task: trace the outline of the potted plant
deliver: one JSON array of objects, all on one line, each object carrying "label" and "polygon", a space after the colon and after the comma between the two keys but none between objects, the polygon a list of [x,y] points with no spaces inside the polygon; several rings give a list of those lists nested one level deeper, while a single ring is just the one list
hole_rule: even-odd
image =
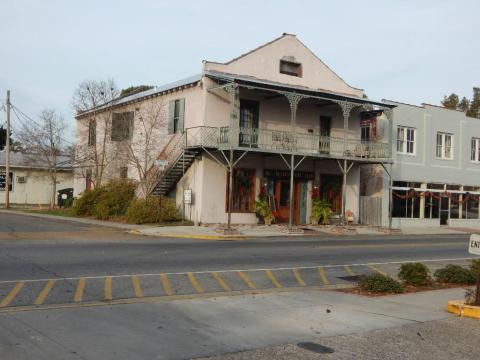
[{"label": "potted plant", "polygon": [[348,210],[349,211],[346,211],[345,215],[346,219],[349,224],[352,224],[354,220],[354,213],[352,211]]},{"label": "potted plant", "polygon": [[256,200],[255,199],[254,207],[256,214],[263,219],[266,225],[271,225],[272,222],[274,218],[272,210],[266,198],[260,198]]},{"label": "potted plant", "polygon": [[322,225],[327,225],[329,222],[332,212],[330,204],[326,201],[317,199],[318,200],[313,200],[312,206],[312,210],[311,219],[312,225],[317,225],[320,223],[324,224]]}]

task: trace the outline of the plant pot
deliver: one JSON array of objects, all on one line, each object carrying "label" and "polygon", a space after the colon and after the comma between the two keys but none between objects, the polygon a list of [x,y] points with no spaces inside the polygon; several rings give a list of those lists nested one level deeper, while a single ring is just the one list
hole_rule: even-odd
[{"label": "plant pot", "polygon": [[257,213],[255,213],[255,214],[257,218],[257,224],[265,224],[264,218]]},{"label": "plant pot", "polygon": [[314,226],[318,226],[319,224],[319,219],[312,218],[311,220],[311,224]]},{"label": "plant pot", "polygon": [[272,217],[268,217],[263,219],[266,226],[267,225],[271,225],[273,220],[273,218]]}]

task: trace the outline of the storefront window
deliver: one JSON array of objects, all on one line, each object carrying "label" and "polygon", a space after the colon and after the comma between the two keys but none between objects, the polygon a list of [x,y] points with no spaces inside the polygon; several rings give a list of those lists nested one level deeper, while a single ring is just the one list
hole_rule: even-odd
[{"label": "storefront window", "polygon": [[462,217],[466,219],[478,219],[479,217],[479,195],[474,195],[468,194],[463,196],[467,199],[464,201],[462,209],[463,209]]},{"label": "storefront window", "polygon": [[393,202],[392,215],[393,217],[410,218],[419,218],[420,214],[420,194],[412,190],[393,190]]},{"label": "storefront window", "polygon": [[433,194],[435,195],[426,196],[425,201],[425,206],[424,217],[427,218],[439,218],[439,203],[440,201],[438,197],[440,195],[437,193]]},{"label": "storefront window", "polygon": [[[232,207],[231,212],[244,213],[254,212],[255,186],[255,169],[234,169],[233,173],[232,202]],[[229,178],[227,173],[227,186],[226,207],[226,211],[228,211],[228,190]]]}]

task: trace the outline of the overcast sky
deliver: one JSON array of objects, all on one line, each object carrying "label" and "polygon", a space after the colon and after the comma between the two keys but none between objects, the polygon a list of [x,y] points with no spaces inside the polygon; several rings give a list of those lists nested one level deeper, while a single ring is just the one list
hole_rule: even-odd
[{"label": "overcast sky", "polygon": [[[453,92],[470,98],[473,86],[480,86],[480,32],[479,27],[480,1],[440,0],[405,1],[391,0],[372,1],[346,0],[342,1],[222,0],[217,1],[89,0],[0,0],[0,99],[4,100],[6,90],[11,89],[13,103],[29,115],[36,116],[43,107],[58,109],[73,125],[73,112],[70,107],[70,99],[77,84],[83,80],[113,78],[120,88],[141,84],[160,85],[201,72],[201,60],[226,61],[286,32],[293,33],[327,64],[352,86],[363,88],[371,99],[385,98],[415,104],[425,102],[438,104],[444,95]],[[6,116],[1,112],[1,123]]]}]

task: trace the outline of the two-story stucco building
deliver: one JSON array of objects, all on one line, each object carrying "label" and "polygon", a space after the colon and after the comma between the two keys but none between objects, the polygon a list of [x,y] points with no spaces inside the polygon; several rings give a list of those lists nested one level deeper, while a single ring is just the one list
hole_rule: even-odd
[{"label": "two-story stucco building", "polygon": [[[392,214],[394,227],[413,226],[433,227],[443,225],[480,228],[480,119],[468,117],[462,112],[427,104],[417,106],[385,100],[385,103],[396,105],[394,115],[393,171]],[[388,196],[384,196],[383,219],[388,218],[387,206]],[[385,181],[383,194],[388,194],[387,180]]]},{"label": "two-story stucco building", "polygon": [[[310,221],[312,193],[319,194],[331,203],[334,213],[340,216],[348,212],[353,213],[355,223],[364,218],[361,208],[382,215],[381,201],[362,204],[363,198],[367,201],[368,196],[360,196],[361,169],[377,165],[385,166],[392,163],[392,110],[397,104],[375,101],[365,98],[363,90],[351,86],[308,49],[295,35],[284,34],[276,39],[225,63],[203,61],[201,74],[164,86],[114,101],[96,112],[111,111],[114,118],[122,114],[129,124],[126,128],[135,136],[135,126],[142,103],[148,99],[168,104],[166,126],[158,134],[160,175],[154,193],[175,196],[179,207],[184,207],[186,217],[197,223],[226,223],[231,216],[231,223],[257,223],[253,202],[262,191],[268,194],[277,221],[304,224]],[[134,169],[125,169],[125,165],[118,153],[112,152],[109,156],[107,177],[136,177]],[[77,147],[92,146],[85,136],[92,113],[88,111],[77,115]],[[77,168],[75,179],[75,195],[81,194],[89,184]],[[184,204],[184,190],[191,190],[191,200]]]}]

